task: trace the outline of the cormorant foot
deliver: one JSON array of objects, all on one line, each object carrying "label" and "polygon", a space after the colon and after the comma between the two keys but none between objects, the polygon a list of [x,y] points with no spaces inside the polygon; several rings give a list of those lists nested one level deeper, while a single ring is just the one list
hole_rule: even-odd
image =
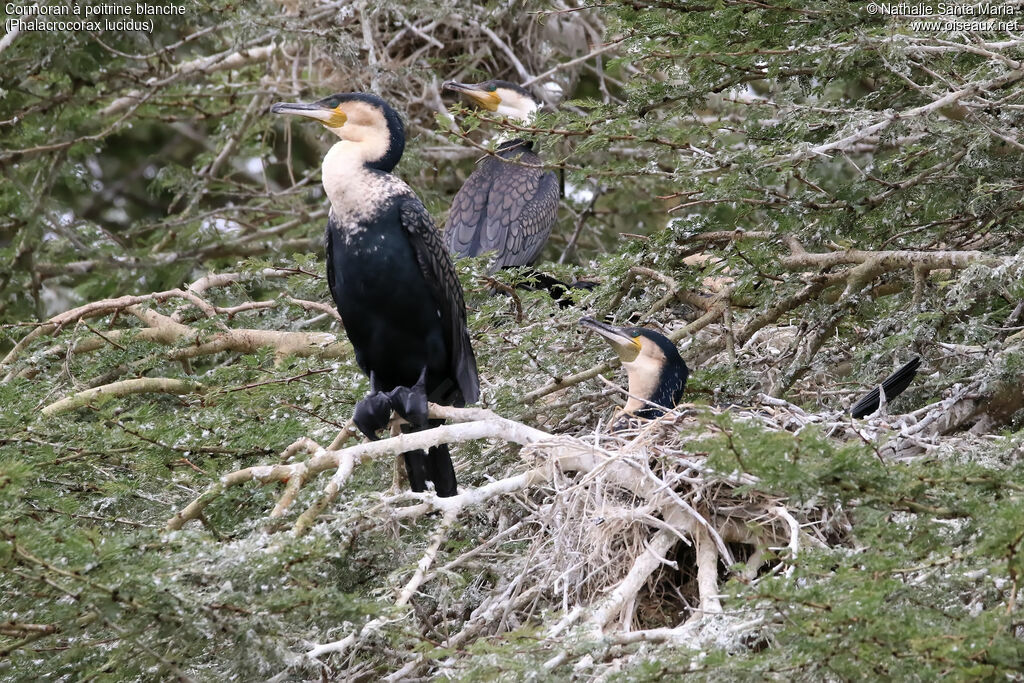
[{"label": "cormorant foot", "polygon": [[412,425],[421,428],[426,427],[428,423],[429,411],[425,382],[426,368],[424,368],[417,383],[412,387],[397,387],[388,393],[390,404],[396,413]]},{"label": "cormorant foot", "polygon": [[376,432],[385,427],[390,419],[392,408],[390,395],[379,391],[371,391],[365,398],[357,403],[352,419],[358,429],[371,440],[378,440]]}]

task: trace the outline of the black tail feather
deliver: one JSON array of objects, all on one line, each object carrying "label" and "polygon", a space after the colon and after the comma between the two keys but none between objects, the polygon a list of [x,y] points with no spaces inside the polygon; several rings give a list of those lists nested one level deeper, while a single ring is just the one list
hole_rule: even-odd
[{"label": "black tail feather", "polygon": [[[426,483],[432,480],[436,492],[439,497],[450,497],[457,494],[457,481],[447,443],[429,448],[429,453],[419,450],[403,453],[411,490],[415,492],[426,492]],[[422,427],[418,427],[407,424],[402,427],[403,433],[409,433],[444,424],[445,420],[429,420],[428,424]]]},{"label": "black tail feather", "polygon": [[433,481],[436,493],[440,497],[449,497],[457,495],[457,480],[447,443],[429,448],[429,454],[426,459],[429,478]]},{"label": "black tail feather", "polygon": [[422,449],[403,453],[410,485],[410,489],[414,492],[422,492],[426,491],[426,483],[428,479],[427,456]]},{"label": "black tail feather", "polygon": [[[885,379],[881,385],[885,393],[886,401],[891,401],[901,394],[912,382],[921,363],[921,357],[916,357]],[[855,418],[860,418],[873,413],[878,409],[880,401],[879,389],[876,387],[859,400],[851,409],[851,415]]]}]

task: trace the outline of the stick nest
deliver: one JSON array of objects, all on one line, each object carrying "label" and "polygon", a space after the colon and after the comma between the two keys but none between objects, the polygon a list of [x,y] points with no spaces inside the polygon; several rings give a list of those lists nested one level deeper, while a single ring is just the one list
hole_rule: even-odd
[{"label": "stick nest", "polygon": [[[574,655],[579,643],[690,642],[699,637],[749,637],[756,624],[741,624],[723,612],[719,587],[732,576],[748,581],[786,569],[786,561],[806,547],[842,543],[848,526],[841,511],[814,504],[798,506],[759,487],[757,478],[740,472],[718,472],[708,465],[703,441],[716,435],[715,420],[724,410],[685,406],[660,419],[613,433],[595,432],[579,436],[553,435],[485,410],[432,406],[431,417],[451,420],[451,424],[382,441],[337,449],[351,433],[346,428],[330,449],[303,437],[285,452],[288,463],[242,469],[229,474],[167,522],[175,530],[202,514],[227,488],[252,480],[285,484],[271,517],[283,517],[318,472],[335,470],[321,492],[295,520],[291,533],[306,534],[338,497],[358,465],[372,458],[436,444],[487,440],[521,445],[518,460],[503,477],[443,500],[429,493],[391,492],[361,502],[334,524],[353,530],[353,540],[368,531],[390,530],[401,538],[414,529],[428,531],[418,562],[390,573],[390,584],[382,592],[395,607],[410,609],[370,619],[337,641],[312,645],[295,660],[294,666],[324,665],[324,661],[366,662],[361,655],[378,656],[379,633],[398,626],[445,649],[467,647],[480,639],[524,629],[540,633],[552,656],[544,665],[552,670]],[[781,423],[796,431],[812,422],[805,412],[764,396],[766,403],[747,410],[729,410],[733,418],[776,430]],[[445,659],[411,648],[387,657],[393,678],[444,672]]]}]

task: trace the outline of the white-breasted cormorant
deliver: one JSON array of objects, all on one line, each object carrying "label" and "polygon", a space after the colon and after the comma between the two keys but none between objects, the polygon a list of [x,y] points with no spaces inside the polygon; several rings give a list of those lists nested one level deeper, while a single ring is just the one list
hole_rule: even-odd
[{"label": "white-breasted cormorant", "polygon": [[[392,407],[416,429],[427,427],[427,401],[459,406],[479,400],[479,385],[476,364],[467,329],[463,292],[450,256],[427,210],[411,188],[391,172],[403,154],[405,142],[404,127],[397,113],[381,97],[360,93],[337,94],[311,104],[277,103],[270,111],[316,119],[339,138],[322,161],[322,183],[331,204],[326,234],[327,275],[329,287],[355,352],[358,365],[371,379],[371,393],[357,405],[354,418],[358,427],[371,438],[388,422]],[[404,454],[412,490],[423,492],[429,479],[440,497],[456,494],[456,480],[447,444],[431,448],[428,456],[422,450]]]},{"label": "white-breasted cormorant", "polygon": [[628,376],[628,399],[619,417],[655,418],[676,407],[682,397],[690,371],[674,344],[662,334],[645,328],[612,326],[588,316],[580,319],[580,324],[598,333],[616,351]]},{"label": "white-breasted cormorant", "polygon": [[[531,149],[533,144],[520,138],[502,142],[493,155],[484,156],[454,198],[445,230],[445,241],[450,251],[461,256],[475,256],[494,251],[492,269],[531,265],[538,259],[556,220],[559,202],[559,185],[556,175],[541,168],[541,158]],[[445,82],[442,88],[465,95],[482,108],[521,123],[529,122],[541,104],[525,89],[508,81],[491,80],[476,84]]]},{"label": "white-breasted cormorant", "polygon": [[[886,401],[890,401],[898,396],[907,388],[914,378],[921,363],[921,357],[916,357],[882,381],[881,386],[885,393]],[[878,410],[880,402],[879,388],[877,386],[853,405],[850,412],[853,418],[861,418],[871,414]]]},{"label": "white-breasted cormorant", "polygon": [[[617,353],[628,376],[628,400],[620,416],[652,419],[675,407],[680,402],[690,371],[670,339],[647,328],[621,328],[606,324],[588,316],[580,319],[580,324],[600,334]],[[915,357],[881,382],[887,401],[893,400],[907,388],[914,378],[921,363],[921,357]],[[877,386],[853,405],[850,411],[853,418],[862,418],[877,411],[880,403],[879,388]]]}]

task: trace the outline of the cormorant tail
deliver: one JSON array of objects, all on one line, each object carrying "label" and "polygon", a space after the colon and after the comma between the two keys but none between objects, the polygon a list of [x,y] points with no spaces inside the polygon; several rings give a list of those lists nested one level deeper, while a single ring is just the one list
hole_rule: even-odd
[{"label": "cormorant tail", "polygon": [[[921,363],[921,357],[916,357],[885,379],[881,385],[885,392],[886,402],[891,401],[901,394],[913,380]],[[876,387],[859,400],[851,409],[851,415],[855,418],[860,418],[873,413],[878,409],[880,401],[879,389]]]},{"label": "cormorant tail", "polygon": [[[457,480],[447,443],[431,447],[427,453],[422,449],[403,453],[411,490],[415,492],[424,492],[428,481],[433,481],[436,494],[440,497],[450,497],[457,494]],[[405,434],[443,425],[445,420],[430,420],[427,425],[420,427],[404,424],[402,430]]]},{"label": "cormorant tail", "polygon": [[457,483],[454,469],[447,443],[429,448],[429,453],[426,458],[426,465],[429,478],[433,481],[436,493],[440,497],[449,497],[457,495]]},{"label": "cormorant tail", "polygon": [[427,469],[426,454],[422,449],[403,453],[411,491],[416,492],[426,492],[426,482],[428,478]]}]

